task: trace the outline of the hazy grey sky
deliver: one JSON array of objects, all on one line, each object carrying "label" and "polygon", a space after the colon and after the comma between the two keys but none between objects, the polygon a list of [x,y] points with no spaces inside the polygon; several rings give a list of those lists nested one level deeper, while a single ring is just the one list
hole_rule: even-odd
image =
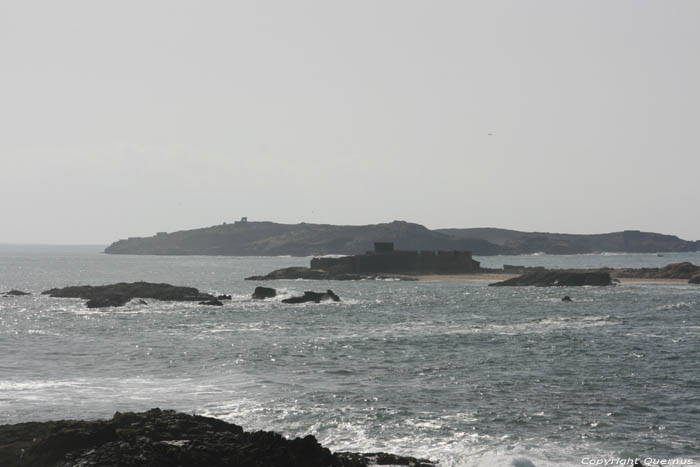
[{"label": "hazy grey sky", "polygon": [[172,1],[0,1],[0,194],[3,200],[0,242],[105,243],[124,237],[212,225],[246,216],[251,220],[361,224],[399,219],[422,223],[432,228],[492,226],[528,230],[591,233],[631,228],[672,233],[688,239],[700,239],[700,131],[700,0],[498,1]]}]

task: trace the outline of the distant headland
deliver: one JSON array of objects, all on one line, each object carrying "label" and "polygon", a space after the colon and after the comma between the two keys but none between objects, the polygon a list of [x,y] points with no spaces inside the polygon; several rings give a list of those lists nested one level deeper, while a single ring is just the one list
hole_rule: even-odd
[{"label": "distant headland", "polygon": [[104,250],[109,254],[256,256],[313,256],[337,254],[346,255],[360,254],[373,248],[374,242],[392,242],[400,250],[466,250],[478,256],[529,254],[541,252],[547,254],[578,254],[608,252],[631,253],[654,253],[700,251],[700,241],[687,241],[671,235],[633,230],[600,234],[572,234],[537,232],[526,232],[494,228],[457,228],[430,230],[423,225],[401,221],[357,226],[301,223],[297,224],[283,224],[271,222],[254,222],[243,218],[239,221],[203,228],[173,232],[159,232],[151,237],[132,237],[114,242]]}]

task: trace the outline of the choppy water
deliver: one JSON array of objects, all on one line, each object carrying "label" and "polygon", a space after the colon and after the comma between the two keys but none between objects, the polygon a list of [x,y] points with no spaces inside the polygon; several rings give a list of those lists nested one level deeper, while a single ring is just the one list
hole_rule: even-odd
[{"label": "choppy water", "polygon": [[[440,460],[442,466],[539,466],[582,465],[582,458],[650,457],[700,460],[700,287],[683,284],[625,284],[612,288],[488,288],[485,282],[407,282],[373,281],[347,282],[283,281],[267,284],[282,290],[285,295],[332,288],[343,302],[292,306],[275,299],[261,302],[249,299],[255,284],[241,278],[285,266],[309,264],[306,258],[168,257],[99,255],[99,248],[16,247],[0,246],[0,291],[15,288],[35,293],[31,297],[0,298],[0,423],[61,418],[109,417],[117,410],[137,410],[160,406],[219,417],[251,429],[273,429],[291,437],[312,434],[333,450],[388,451]],[[103,311],[87,310],[82,300],[47,298],[36,293],[51,287],[139,280],[161,281],[235,296],[222,308],[152,301],[148,306],[134,305]],[[700,265],[697,254],[548,256],[480,258],[485,266],[517,264],[576,267],[603,266],[656,266],[687,259]],[[572,295],[574,303],[561,303],[562,295]]]}]

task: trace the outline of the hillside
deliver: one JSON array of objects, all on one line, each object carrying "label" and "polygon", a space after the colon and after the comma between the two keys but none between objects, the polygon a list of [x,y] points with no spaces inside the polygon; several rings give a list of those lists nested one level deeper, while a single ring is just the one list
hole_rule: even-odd
[{"label": "hillside", "polygon": [[530,232],[521,232],[496,228],[430,230],[419,224],[395,221],[390,223],[355,226],[319,224],[282,224],[270,222],[239,222],[170,233],[160,233],[152,237],[137,237],[116,241],[104,251],[111,254],[188,255],[272,256],[282,255],[303,256],[334,254],[357,254],[372,250],[374,241],[393,241],[398,250],[470,250],[476,255],[548,253],[553,254],[571,254],[601,252],[663,252],[700,250],[700,241],[690,242],[671,235],[633,231],[588,235]]},{"label": "hillside", "polygon": [[505,251],[510,251],[514,254],[529,254],[539,252],[551,254],[574,254],[604,252],[617,252],[642,253],[696,251],[700,250],[700,241],[688,241],[680,239],[676,236],[632,230],[601,234],[569,234],[538,232],[523,232],[505,229],[489,228],[473,228],[469,229],[439,229],[435,231],[454,237],[465,239],[480,239],[499,246]]},{"label": "hillside", "polygon": [[372,250],[374,241],[393,241],[397,249],[410,250],[456,249],[477,251],[485,255],[497,254],[501,251],[499,247],[483,240],[467,238],[458,238],[430,230],[421,225],[399,221],[389,223],[357,226],[345,226],[321,224],[281,224],[270,222],[239,222],[192,230],[182,231],[142,238],[131,238],[115,242],[106,249],[105,253],[116,254],[194,255],[274,256],[279,255],[306,256],[332,254],[357,254]]}]

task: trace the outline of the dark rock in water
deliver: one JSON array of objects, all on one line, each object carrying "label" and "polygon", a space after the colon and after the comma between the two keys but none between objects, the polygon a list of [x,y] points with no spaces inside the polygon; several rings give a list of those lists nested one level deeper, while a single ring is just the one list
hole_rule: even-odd
[{"label": "dark rock in water", "polygon": [[31,293],[29,293],[13,289],[8,292],[5,293],[4,296],[24,296],[31,295]]},{"label": "dark rock in water", "polygon": [[[131,300],[125,297],[121,296],[105,296],[88,300],[86,303],[87,308],[119,307],[124,305]],[[134,302],[139,305],[147,305],[148,303],[144,300],[139,300]]]},{"label": "dark rock in water", "polygon": [[690,278],[688,282],[691,284],[700,284],[700,274],[696,275],[691,278]]},{"label": "dark rock in water", "polygon": [[566,295],[568,296],[564,296],[561,301],[564,302],[571,302],[573,301],[570,296]]},{"label": "dark rock in water", "polygon": [[261,299],[272,298],[276,296],[276,290],[273,288],[259,286],[256,287],[252,296],[253,299]]},{"label": "dark rock in water", "polygon": [[405,280],[410,281],[418,279],[410,276],[403,275],[381,274],[373,275],[328,271],[321,269],[315,269],[304,267],[289,267],[276,270],[264,276],[253,276],[245,278],[245,280],[265,281],[272,280],[295,280],[299,279],[314,280],[361,280],[384,279]]},{"label": "dark rock in water", "polygon": [[222,294],[215,297],[219,300],[231,300],[232,298],[232,296],[227,294]]},{"label": "dark rock in water", "polygon": [[379,466],[383,465],[394,466],[423,467],[435,467],[438,463],[427,460],[395,455],[382,452],[367,453],[336,452],[335,455],[342,458],[344,462],[353,462],[349,464],[344,463],[341,465],[358,466]]},{"label": "dark rock in water", "polygon": [[530,272],[501,282],[489,284],[489,286],[538,286],[542,287],[557,286],[608,286],[612,285],[612,280],[609,272],[586,272],[558,270],[546,270]]},{"label": "dark rock in water", "polygon": [[55,288],[42,292],[42,294],[62,298],[82,298],[88,300],[88,307],[93,308],[113,306],[121,306],[135,298],[147,298],[168,301],[207,301],[215,298],[211,295],[199,292],[197,288],[175,286],[168,284],[160,284],[144,282],[136,282],[134,283],[121,283],[99,286],[74,286],[62,288]]},{"label": "dark rock in water", "polygon": [[289,267],[276,270],[264,276],[253,276],[245,278],[245,280],[252,280],[263,281],[270,280],[293,279],[324,280],[328,279],[328,273],[322,270],[312,269],[305,267]]},{"label": "dark rock in water", "polygon": [[211,298],[211,299],[204,301],[199,302],[199,305],[218,306],[223,306],[223,303],[219,300],[215,298]]},{"label": "dark rock in water", "polygon": [[72,420],[24,423],[0,426],[0,465],[7,467],[51,466],[56,467],[104,467],[127,466],[160,467],[173,466],[188,467],[203,466],[222,467],[226,466],[249,467],[366,467],[371,463],[429,467],[435,465],[430,461],[379,453],[368,454],[334,453],[320,445],[313,435],[289,440],[276,433],[263,431],[247,432],[238,426],[217,419],[155,409],[140,413],[116,413],[111,420],[85,421]]},{"label": "dark rock in water", "polygon": [[339,297],[329,289],[325,293],[321,293],[310,291],[305,291],[303,296],[299,297],[293,297],[286,299],[282,300],[283,303],[294,304],[304,303],[309,302],[319,303],[322,301],[326,301],[331,300],[336,302],[341,301]]}]

